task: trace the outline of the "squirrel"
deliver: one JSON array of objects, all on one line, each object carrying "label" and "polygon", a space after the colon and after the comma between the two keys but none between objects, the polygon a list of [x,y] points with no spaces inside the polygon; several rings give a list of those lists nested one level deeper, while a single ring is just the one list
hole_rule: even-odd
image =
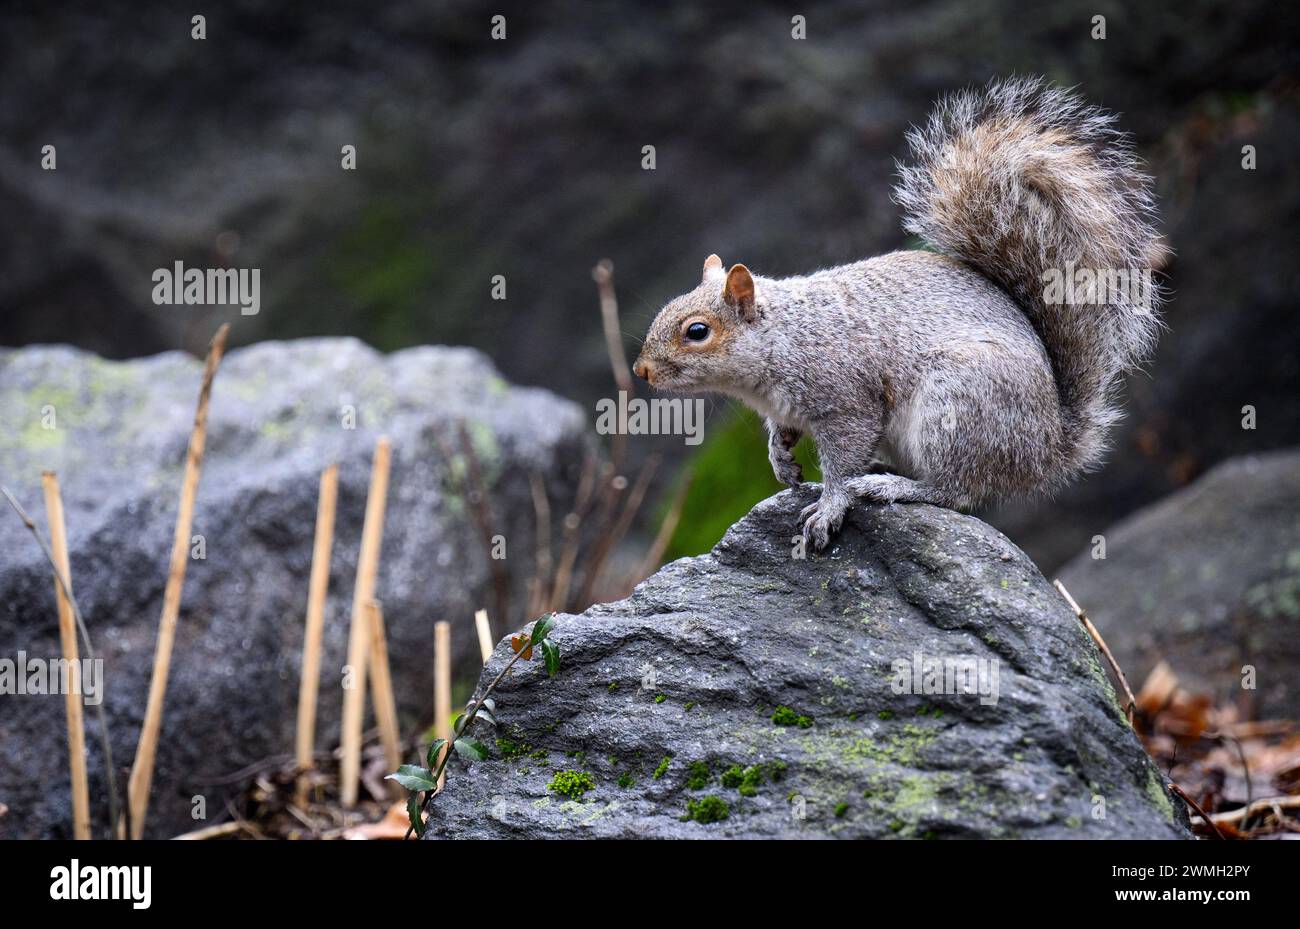
[{"label": "squirrel", "polygon": [[[805,432],[814,438],[823,475],[820,497],[799,515],[804,544],[823,550],[857,498],[882,503],[921,502],[962,510],[1018,495],[1045,494],[1101,463],[1108,429],[1119,416],[1114,397],[1123,374],[1145,363],[1161,329],[1159,286],[1150,282],[1166,253],[1155,229],[1151,184],[1114,116],[1039,78],[1017,76],[943,98],[925,124],[906,133],[913,162],[899,165],[893,199],[904,212],[903,228],[934,249],[899,251],[800,277],[767,278],[709,255],[699,287],[665,305],[651,325],[633,371],[657,389],[681,393],[709,390],[741,400],[766,419],[770,463],[778,481],[798,488],[803,477],[792,450]],[[1096,287],[1068,287],[1084,271],[1091,281],[1142,280],[1146,287],[1098,295]]]}]

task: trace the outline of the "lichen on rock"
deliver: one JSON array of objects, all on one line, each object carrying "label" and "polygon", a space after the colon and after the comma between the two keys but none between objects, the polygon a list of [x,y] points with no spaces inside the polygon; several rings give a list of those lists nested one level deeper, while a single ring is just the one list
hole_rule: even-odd
[{"label": "lichen on rock", "polygon": [[[760,502],[709,554],[672,563],[641,584],[628,599],[557,617],[552,637],[565,656],[564,669],[552,679],[537,667],[519,665],[496,691],[497,719],[531,743],[558,752],[585,751],[596,785],[580,803],[601,804],[599,816],[578,816],[564,805],[536,803],[547,793],[547,775],[508,778],[508,763],[490,760],[451,774],[427,837],[828,837],[1187,838],[1187,819],[1126,721],[1097,662],[1096,648],[1071,611],[1029,560],[1002,535],[973,517],[923,505],[855,507],[835,544],[824,555],[794,559],[789,542],[797,514],[816,489],[805,487]],[[995,688],[899,688],[901,674],[932,659],[957,667],[996,669]],[[609,687],[610,680],[640,680],[647,664],[655,669],[652,687]],[[483,682],[494,677],[509,654],[503,643],[484,670]],[[660,691],[673,693],[671,702],[654,701]]]}]

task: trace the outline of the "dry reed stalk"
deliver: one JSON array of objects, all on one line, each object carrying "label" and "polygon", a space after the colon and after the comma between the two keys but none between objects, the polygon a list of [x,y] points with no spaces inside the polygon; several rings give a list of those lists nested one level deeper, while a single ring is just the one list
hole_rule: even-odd
[{"label": "dry reed stalk", "polygon": [[222,357],[230,325],[225,323],[218,330],[209,347],[187,456],[151,679],[144,719],[128,786],[131,837],[138,840],[143,835],[161,725],[172,651],[174,643],[184,579],[189,554],[190,534],[206,439],[207,419],[213,381]]},{"label": "dry reed stalk", "polygon": [[224,837],[244,830],[244,824],[237,821],[232,821],[199,829],[194,831],[175,836],[172,840],[200,841],[216,839]]},{"label": "dry reed stalk", "polygon": [[[0,485],[0,495],[4,496],[20,520],[32,535],[51,568],[59,588],[68,601],[87,659],[95,661],[95,653],[78,604],[72,592],[69,579],[59,568],[53,553],[32,519],[7,487]],[[116,837],[122,838],[124,830],[114,826],[124,814],[129,821],[129,808],[122,812],[118,794],[116,772],[103,704],[100,700],[95,706],[101,745],[105,766],[105,777],[108,793],[110,828],[117,828]]]},{"label": "dry reed stalk", "polygon": [[[80,671],[76,628],[70,593],[66,594],[56,576],[55,588],[57,601],[59,631],[63,657],[69,670],[70,682],[75,680],[76,686],[69,686],[64,694],[69,749],[74,839],[88,841],[91,837],[84,725],[81,700]],[[58,572],[71,584],[70,562],[68,553],[63,505],[57,475],[46,470],[42,477],[51,548]]]},{"label": "dry reed stalk", "polygon": [[475,622],[482,659],[485,665],[490,658],[493,650],[493,645],[488,614],[485,609],[480,609],[475,612]]},{"label": "dry reed stalk", "polygon": [[[297,722],[296,761],[299,771],[303,773],[314,766],[314,747],[324,606],[327,597],[337,498],[338,467],[331,463],[321,474],[306,619]],[[299,795],[305,795],[305,781],[300,778],[298,788]]]},{"label": "dry reed stalk", "polygon": [[381,438],[376,442],[359,555],[351,616],[347,663],[351,671],[351,686],[345,689],[341,729],[342,760],[340,771],[340,800],[346,810],[356,805],[359,786],[363,720],[365,711],[366,677],[370,638],[365,605],[374,598],[379,562],[389,476],[391,448],[387,438]]},{"label": "dry reed stalk", "polygon": [[[450,623],[446,621],[438,621],[435,625],[435,731],[438,738],[444,739],[445,743],[435,762],[440,763],[444,753],[450,750],[452,738],[451,713],[451,676]],[[440,791],[445,783],[445,772],[436,788]]]},{"label": "dry reed stalk", "polygon": [[382,608],[379,602],[373,599],[367,602],[367,622],[370,633],[370,675],[374,710],[387,765],[390,771],[395,771],[401,764],[402,751],[396,703],[392,683]]}]

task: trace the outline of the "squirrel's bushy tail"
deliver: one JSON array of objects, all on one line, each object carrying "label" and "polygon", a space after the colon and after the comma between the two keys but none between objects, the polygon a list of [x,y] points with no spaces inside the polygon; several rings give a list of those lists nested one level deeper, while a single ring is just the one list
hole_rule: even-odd
[{"label": "squirrel's bushy tail", "polygon": [[[938,250],[967,263],[1008,291],[1026,312],[1047,349],[1060,388],[1064,422],[1062,455],[1070,473],[1096,465],[1104,451],[1107,427],[1119,416],[1111,397],[1123,372],[1141,363],[1154,346],[1160,327],[1152,264],[1159,264],[1164,252],[1154,228],[1150,179],[1141,171],[1127,136],[1116,129],[1114,115],[1087,105],[1070,92],[1031,78],[1014,78],[943,99],[926,124],[907,134],[914,162],[902,166],[894,197],[904,211],[904,228]],[[1115,286],[1090,292],[1089,277]]]}]

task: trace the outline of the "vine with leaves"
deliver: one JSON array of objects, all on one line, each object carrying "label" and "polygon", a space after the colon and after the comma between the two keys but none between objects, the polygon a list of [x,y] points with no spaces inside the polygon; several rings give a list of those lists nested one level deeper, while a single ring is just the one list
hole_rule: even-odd
[{"label": "vine with leaves", "polygon": [[490,695],[519,660],[531,661],[535,647],[541,650],[548,676],[554,676],[559,669],[560,655],[558,648],[549,637],[554,628],[554,614],[547,614],[536,621],[530,630],[511,636],[511,646],[514,654],[477,700],[471,701],[463,715],[457,720],[450,750],[446,750],[448,740],[440,738],[434,740],[427,751],[425,765],[404,765],[385,778],[393,780],[412,793],[406,805],[410,824],[405,838],[409,839],[412,833],[422,837],[427,827],[426,816],[453,753],[469,761],[484,760],[488,755],[488,749],[482,742],[465,734],[476,719],[482,719],[495,726],[495,704]]}]

